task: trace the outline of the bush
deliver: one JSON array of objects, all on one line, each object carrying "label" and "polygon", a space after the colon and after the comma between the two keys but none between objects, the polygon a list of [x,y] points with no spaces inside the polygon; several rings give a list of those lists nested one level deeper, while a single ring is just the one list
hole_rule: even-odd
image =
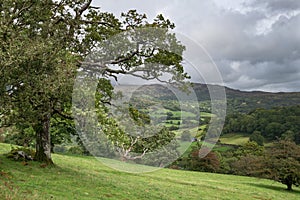
[{"label": "bush", "polygon": [[258,145],[263,146],[264,144],[264,137],[260,134],[262,133],[258,131],[254,131],[250,137],[250,139],[249,137],[250,142],[256,142]]},{"label": "bush", "polygon": [[55,145],[53,150],[54,150],[55,153],[65,153],[67,150],[68,149],[64,146],[60,145]]},{"label": "bush", "polygon": [[172,125],[174,126],[171,126],[168,128],[170,131],[179,130],[179,127]]},{"label": "bush", "polygon": [[4,141],[6,143],[12,144],[20,146],[30,147],[34,147],[35,145],[34,146],[35,141],[34,140],[34,136],[35,134],[33,129],[32,128],[32,127],[22,129],[21,131],[19,130],[15,127],[11,127],[7,129],[5,134]]},{"label": "bush", "polygon": [[[218,155],[214,152],[213,152],[208,149],[200,149],[202,150],[197,150],[192,152],[191,155],[191,170],[206,172],[217,172],[220,168],[220,161]],[[206,154],[207,153],[206,157],[200,158],[199,155],[204,154]]]},{"label": "bush", "polygon": [[68,153],[76,155],[83,155],[83,149],[81,147],[77,146],[72,146],[74,147],[70,147],[68,150]]},{"label": "bush", "polygon": [[259,156],[253,155],[248,154],[240,158],[231,164],[232,170],[234,174],[239,175],[249,176],[260,177],[264,177],[266,173],[264,162],[265,158],[263,156]]},{"label": "bush", "polygon": [[[178,159],[177,162],[178,168],[195,171],[210,172],[219,172],[220,168],[221,165],[219,156],[216,152],[212,152],[208,149],[204,148],[205,149],[196,149],[191,152],[188,157]],[[198,156],[205,154],[206,154],[203,158]]]}]

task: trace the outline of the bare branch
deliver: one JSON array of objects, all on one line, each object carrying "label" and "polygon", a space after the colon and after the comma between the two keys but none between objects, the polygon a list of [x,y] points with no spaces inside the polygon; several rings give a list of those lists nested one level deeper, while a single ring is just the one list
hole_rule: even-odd
[{"label": "bare branch", "polygon": [[92,2],[92,0],[88,0],[88,2],[82,6],[79,10],[76,11],[76,14],[75,19],[78,19],[82,16],[83,12],[87,10]]},{"label": "bare branch", "polygon": [[148,149],[144,149],[143,153],[141,155],[133,157],[131,157],[131,161],[132,160],[140,159],[147,153]]}]

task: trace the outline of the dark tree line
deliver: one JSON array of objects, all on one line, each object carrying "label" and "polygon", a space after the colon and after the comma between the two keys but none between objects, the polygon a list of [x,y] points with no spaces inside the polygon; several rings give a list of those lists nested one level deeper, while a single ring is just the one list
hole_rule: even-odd
[{"label": "dark tree line", "polygon": [[263,136],[267,140],[271,141],[279,138],[286,139],[290,139],[300,145],[300,106],[292,106],[290,107],[279,107],[268,110],[266,109],[257,109],[247,114],[243,114],[239,113],[231,114],[227,116],[223,131],[223,134],[232,133],[240,133],[250,135],[254,134]]}]

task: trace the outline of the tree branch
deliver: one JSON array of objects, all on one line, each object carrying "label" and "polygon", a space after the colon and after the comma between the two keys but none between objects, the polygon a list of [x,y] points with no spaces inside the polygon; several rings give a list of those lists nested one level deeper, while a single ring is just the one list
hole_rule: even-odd
[{"label": "tree branch", "polygon": [[82,19],[83,20],[80,20],[82,23],[89,24],[101,25],[109,27],[115,27],[111,24],[106,22],[94,21],[90,21]]},{"label": "tree branch", "polygon": [[92,2],[92,0],[88,0],[88,2],[82,6],[79,10],[76,11],[76,14],[75,19],[78,19],[82,16],[83,12],[87,10]]},{"label": "tree branch", "polygon": [[66,119],[73,120],[74,120],[74,118],[70,116],[63,113],[57,109],[53,108],[54,113],[52,114],[57,114]]},{"label": "tree branch", "polygon": [[74,19],[73,18],[73,23],[70,24],[70,26],[68,34],[69,37],[73,37],[73,36],[75,32],[76,24],[80,19],[84,11],[85,11],[89,8],[92,1],[93,0],[87,0],[89,1],[84,4],[84,6],[83,4],[81,8],[77,9],[75,9],[75,14],[76,12]]},{"label": "tree branch", "polygon": [[131,157],[131,160],[140,159],[147,153],[148,149],[144,149],[143,153],[141,155],[133,157]]},{"label": "tree branch", "polygon": [[129,60],[134,57],[134,56],[138,54],[138,50],[133,52],[130,54],[130,55],[123,58],[117,58],[119,59],[104,62],[104,64],[118,64]]}]

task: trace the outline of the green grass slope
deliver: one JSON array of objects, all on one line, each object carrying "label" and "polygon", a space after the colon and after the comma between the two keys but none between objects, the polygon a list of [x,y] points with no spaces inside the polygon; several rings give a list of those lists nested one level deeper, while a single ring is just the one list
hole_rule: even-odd
[{"label": "green grass slope", "polygon": [[241,145],[242,145],[248,142],[249,141],[249,137],[245,136],[241,134],[235,134],[234,133],[230,134],[222,135],[220,138],[220,142],[224,144]]},{"label": "green grass slope", "polygon": [[[7,159],[2,155],[0,157],[0,199],[73,199],[114,199],[118,200],[127,199],[133,200],[150,199],[164,199],[168,200],[187,199],[243,199],[299,199],[300,195],[299,188],[292,192],[285,191],[285,186],[272,181],[261,179],[215,174],[163,169],[148,173],[134,174],[127,173],[114,170],[105,166],[93,157],[83,157],[60,155],[53,155],[54,162],[56,163],[56,167],[41,168],[39,163],[32,162],[28,165],[24,166],[19,162],[15,162]],[[6,152],[10,150],[10,145],[0,144],[0,155]]]}]

